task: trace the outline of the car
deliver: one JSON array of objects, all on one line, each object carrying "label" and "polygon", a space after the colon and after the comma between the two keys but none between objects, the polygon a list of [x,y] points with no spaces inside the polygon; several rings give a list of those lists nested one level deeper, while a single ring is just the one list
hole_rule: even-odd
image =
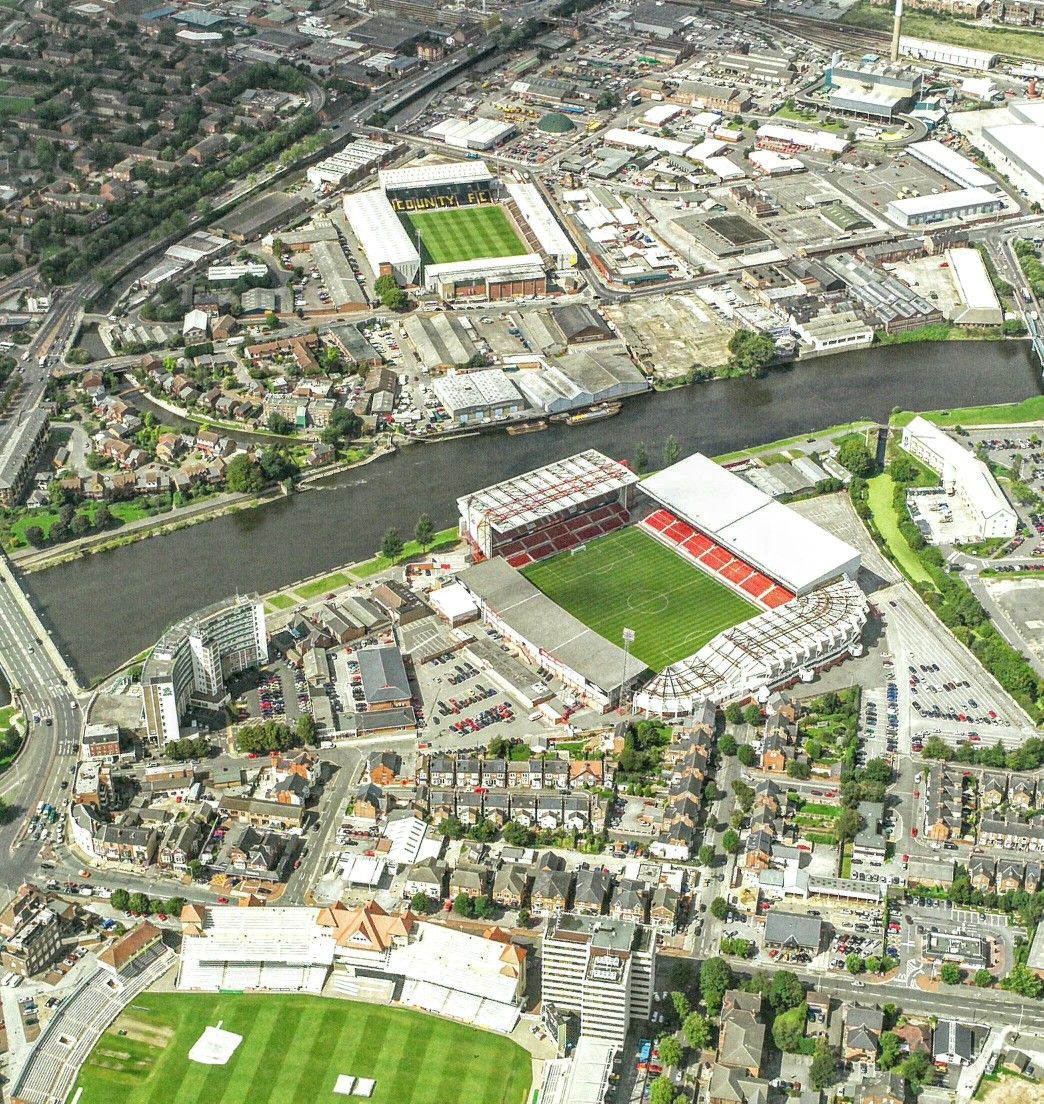
[{"label": "car", "polygon": [[217,903],[222,905],[226,905],[229,903],[229,899],[224,896],[219,896],[217,899]]}]

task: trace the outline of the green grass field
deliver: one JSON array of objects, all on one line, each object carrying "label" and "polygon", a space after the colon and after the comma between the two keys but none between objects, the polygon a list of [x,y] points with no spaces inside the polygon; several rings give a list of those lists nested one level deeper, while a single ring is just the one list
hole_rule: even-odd
[{"label": "green grass field", "polygon": [[423,252],[428,263],[441,264],[473,259],[525,255],[528,251],[500,208],[492,205],[485,205],[415,213],[404,217],[412,239],[420,238]]},{"label": "green grass field", "polygon": [[[92,1050],[74,1086],[83,1090],[79,1104],[261,1104],[334,1104],[347,1098],[332,1093],[338,1074],[376,1079],[371,1104],[524,1104],[531,1078],[530,1056],[510,1040],[417,1012],[335,999],[299,995],[146,993],[139,996]],[[218,1023],[245,1038],[226,1066],[204,1066],[188,1060],[188,1052],[206,1026]]]},{"label": "green grass field", "polygon": [[656,672],[690,655],[718,633],[759,613],[758,609],[642,531],[631,526],[600,538],[575,555],[564,553],[527,568],[522,573],[546,595],[604,638],[619,645],[624,626],[636,631],[631,653]]}]

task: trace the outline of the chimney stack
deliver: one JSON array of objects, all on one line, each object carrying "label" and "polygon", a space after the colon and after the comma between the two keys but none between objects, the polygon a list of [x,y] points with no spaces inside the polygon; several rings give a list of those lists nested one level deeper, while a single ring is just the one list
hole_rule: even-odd
[{"label": "chimney stack", "polygon": [[896,0],[895,5],[891,51],[890,59],[893,64],[899,61],[901,28],[903,9],[903,0]]}]

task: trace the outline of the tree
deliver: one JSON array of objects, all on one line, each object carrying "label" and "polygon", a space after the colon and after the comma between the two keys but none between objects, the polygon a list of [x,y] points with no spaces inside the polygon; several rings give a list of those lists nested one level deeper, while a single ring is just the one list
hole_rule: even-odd
[{"label": "tree", "polygon": [[259,464],[244,454],[236,454],[228,463],[225,474],[225,482],[227,490],[237,493],[254,493],[261,490],[264,485],[264,478]]},{"label": "tree", "polygon": [[730,355],[729,364],[730,369],[748,374],[753,378],[758,378],[763,375],[766,368],[776,357],[776,350],[774,342],[768,335],[744,329],[740,329],[733,334],[729,341],[728,347]]},{"label": "tree", "polygon": [[35,547],[40,547],[45,543],[46,537],[42,528],[37,525],[28,525],[23,530],[23,536],[27,543]]},{"label": "tree", "polygon": [[761,708],[755,703],[750,703],[743,711],[743,719],[745,723],[753,727],[759,726],[761,722]]},{"label": "tree", "polygon": [[676,1016],[679,1022],[683,1022],[691,1009],[691,1005],[687,996],[683,992],[675,990],[670,993],[670,1000]]},{"label": "tree", "polygon": [[267,418],[267,427],[272,433],[285,436],[293,432],[295,427],[293,422],[289,419],[277,412],[273,411]]},{"label": "tree", "polygon": [[807,1005],[803,1002],[788,1010],[780,1013],[775,1017],[772,1027],[773,1041],[778,1049],[786,1053],[794,1053],[799,1051],[803,1045],[805,1034],[805,1026],[807,1015]]},{"label": "tree", "polygon": [[660,1058],[663,1065],[668,1068],[675,1068],[681,1063],[683,1051],[681,1045],[674,1035],[664,1035],[659,1040],[657,1046]]},{"label": "tree", "polygon": [[172,896],[163,902],[163,906],[162,910],[168,917],[175,917],[179,916],[186,903],[184,898],[176,896]]},{"label": "tree", "polygon": [[727,757],[735,755],[738,749],[737,743],[735,739],[732,735],[725,733],[718,739],[718,750],[722,756]]},{"label": "tree", "polygon": [[743,711],[741,706],[735,702],[731,702],[725,707],[724,714],[726,722],[733,725],[737,725],[743,722]]},{"label": "tree", "polygon": [[845,960],[845,966],[850,974],[857,975],[863,972],[865,968],[865,964],[863,958],[859,955],[855,953],[849,953]]},{"label": "tree", "polygon": [[387,530],[383,538],[380,551],[385,558],[394,562],[402,553],[404,549],[404,544],[397,529],[393,527]]},{"label": "tree", "polygon": [[934,1077],[934,1070],[929,1057],[922,1052],[915,1052],[906,1057],[896,1068],[896,1072],[905,1080],[909,1088],[916,1094],[923,1085],[931,1083]]},{"label": "tree", "polygon": [[710,1026],[708,1020],[698,1012],[692,1011],[685,1019],[682,1026],[683,1034],[689,1046],[700,1051],[708,1045],[710,1038]]},{"label": "tree", "polygon": [[644,473],[648,469],[649,459],[647,450],[643,442],[639,442],[635,448],[633,464],[635,472],[640,475]]},{"label": "tree", "polygon": [[649,1104],[672,1104],[673,1098],[673,1090],[670,1079],[663,1074],[653,1081],[649,1091]]},{"label": "tree", "polygon": [[977,987],[986,988],[992,984],[993,978],[989,971],[985,968],[981,968],[974,974],[974,983]]},{"label": "tree", "polygon": [[469,918],[474,915],[474,903],[468,895],[464,893],[460,893],[455,898],[452,906],[454,913]]},{"label": "tree", "polygon": [[810,1079],[812,1087],[819,1091],[825,1090],[835,1082],[837,1074],[837,1063],[834,1053],[824,1044],[820,1042],[813,1055],[810,1070]]},{"label": "tree", "polygon": [[838,450],[837,458],[839,463],[855,475],[866,478],[874,473],[876,466],[875,460],[865,443],[856,437],[852,437],[843,441]]},{"label": "tree", "polygon": [[803,761],[793,760],[787,765],[787,774],[791,777],[800,780],[807,780],[811,775],[811,769],[809,764]]},{"label": "tree", "polygon": [[432,899],[422,892],[417,892],[412,896],[410,905],[412,912],[423,915],[429,912],[433,903]]},{"label": "tree", "polygon": [[414,531],[414,538],[417,544],[423,549],[427,549],[433,541],[435,531],[434,522],[428,513],[422,513],[418,519]]},{"label": "tree", "polygon": [[774,1010],[778,1012],[790,1010],[803,1003],[805,999],[805,990],[797,976],[789,971],[781,970],[773,975],[768,996],[769,1001]]},{"label": "tree", "polygon": [[855,809],[842,807],[834,821],[835,831],[839,841],[845,841],[853,839],[864,826],[864,820]]},{"label": "tree", "polygon": [[663,447],[663,459],[664,465],[669,467],[677,462],[680,456],[680,447],[676,439],[673,434],[668,436]]},{"label": "tree", "polygon": [[710,906],[710,911],[713,917],[720,921],[724,921],[730,912],[730,907],[726,899],[720,896],[713,899]]},{"label": "tree", "polygon": [[314,746],[317,742],[317,727],[313,717],[310,713],[303,713],[298,716],[295,727],[296,736],[300,744],[304,746]]},{"label": "tree", "polygon": [[757,761],[757,754],[751,746],[745,744],[738,747],[737,754],[737,758],[742,765],[746,767],[751,767],[755,765]]},{"label": "tree", "polygon": [[885,1031],[880,1035],[878,1062],[879,1067],[885,1070],[890,1070],[902,1060],[901,1039],[891,1031]]},{"label": "tree", "polygon": [[494,912],[493,901],[488,897],[482,896],[475,899],[473,904],[475,917],[479,919],[488,919],[492,917]]},{"label": "tree", "polygon": [[113,891],[110,901],[111,906],[118,911],[129,911],[129,893],[123,889],[117,889]]},{"label": "tree", "polygon": [[701,963],[699,984],[702,999],[709,1012],[716,1013],[720,1010],[725,992],[734,986],[735,978],[729,963],[720,957],[706,959]]},{"label": "tree", "polygon": [[943,964],[940,970],[940,977],[943,983],[950,985],[955,985],[960,983],[962,976],[962,972],[959,966],[954,963],[947,962]]},{"label": "tree", "polygon": [[146,894],[136,892],[129,895],[127,912],[128,911],[142,915],[146,915],[150,914],[152,910],[151,903]]},{"label": "tree", "polygon": [[405,293],[399,288],[392,276],[386,275],[377,278],[374,284],[374,290],[385,308],[394,311],[398,311],[403,309],[407,301]]},{"label": "tree", "polygon": [[741,845],[740,836],[732,829],[728,829],[722,834],[721,844],[726,853],[735,855],[740,849]]},{"label": "tree", "polygon": [[1002,989],[1027,997],[1035,998],[1040,995],[1043,983],[1039,977],[1024,964],[1019,963],[1014,965],[1009,973],[999,984]]},{"label": "tree", "polygon": [[712,845],[704,843],[699,849],[697,859],[698,863],[702,866],[710,866],[713,862],[715,855],[715,851]]},{"label": "tree", "polygon": [[601,111],[613,109],[619,106],[619,97],[614,91],[607,89],[601,93],[596,101],[595,106],[596,110]]},{"label": "tree", "polygon": [[738,807],[745,813],[749,812],[752,809],[755,796],[755,791],[753,787],[739,779],[732,781],[731,787]]}]

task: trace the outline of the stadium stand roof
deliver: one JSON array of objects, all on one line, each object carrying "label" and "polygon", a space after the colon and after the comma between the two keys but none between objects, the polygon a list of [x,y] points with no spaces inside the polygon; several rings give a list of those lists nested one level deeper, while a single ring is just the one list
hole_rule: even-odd
[{"label": "stadium stand roof", "polygon": [[[549,654],[589,683],[611,696],[621,686],[625,659],[623,650],[597,634],[545,595],[502,558],[496,557],[468,568],[458,577],[472,594],[504,624],[533,647]],[[628,682],[646,668],[632,656],[628,668]]]},{"label": "stadium stand roof", "polygon": [[416,279],[420,266],[420,255],[385,195],[380,190],[372,190],[343,196],[343,209],[372,268],[378,271],[383,263],[400,270],[403,276],[411,281]]},{"label": "stadium stand roof", "polygon": [[697,452],[642,482],[641,491],[710,535],[721,544],[798,595],[839,576],[855,577],[860,561],[859,553],[852,547]]},{"label": "stadium stand roof", "polygon": [[508,532],[521,526],[532,525],[582,504],[600,494],[607,494],[638,482],[637,475],[621,463],[591,449],[549,464],[461,497],[457,501],[459,511],[470,527],[481,520],[487,522],[494,530]]},{"label": "stadium stand roof", "polygon": [[429,264],[425,266],[425,284],[431,288],[441,282],[487,277],[506,279],[533,279],[545,275],[545,263],[538,253],[502,257],[475,258],[439,264]]},{"label": "stadium stand roof", "polygon": [[536,185],[507,179],[506,187],[523,218],[535,235],[541,248],[559,268],[575,266],[577,259],[576,250],[545,201]]},{"label": "stadium stand roof", "polygon": [[721,632],[693,655],[666,668],[634,696],[635,708],[657,715],[680,716],[689,713],[702,698],[719,703],[782,684],[799,673],[857,647],[867,618],[868,600],[856,584],[844,578]]},{"label": "stadium stand roof", "polygon": [[379,170],[378,181],[381,189],[385,191],[435,187],[441,184],[463,184],[484,182],[490,180],[493,175],[486,163],[480,160],[438,163],[430,162],[402,168]]}]

